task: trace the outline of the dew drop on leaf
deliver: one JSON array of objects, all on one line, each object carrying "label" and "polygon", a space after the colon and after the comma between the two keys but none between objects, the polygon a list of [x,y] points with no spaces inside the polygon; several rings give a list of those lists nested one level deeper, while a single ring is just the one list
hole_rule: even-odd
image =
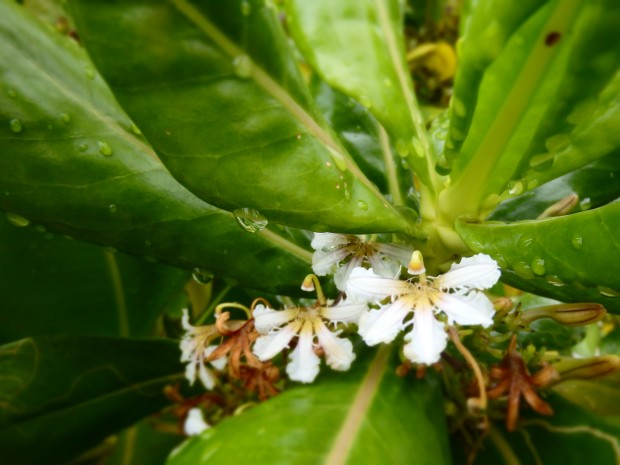
[{"label": "dew drop on leaf", "polygon": [[531,264],[531,268],[533,272],[537,275],[541,276],[545,274],[546,272],[545,260],[544,259],[540,257],[535,257],[537,258],[534,258]]},{"label": "dew drop on leaf", "polygon": [[588,210],[591,208],[591,199],[588,197],[587,197],[582,200],[581,200],[579,204],[581,211]]},{"label": "dew drop on leaf", "polygon": [[105,156],[111,156],[113,152],[113,150],[109,144],[105,142],[101,141],[98,141],[98,148],[100,153]]},{"label": "dew drop on leaf", "polygon": [[19,227],[24,227],[29,225],[30,221],[27,219],[21,216],[11,212],[6,212],[6,217],[9,222],[13,225]]},{"label": "dew drop on leaf", "polygon": [[252,68],[253,66],[251,58],[247,55],[243,54],[238,56],[234,58],[233,63],[233,70],[235,75],[240,78],[244,79],[249,78],[252,74]]},{"label": "dew drop on leaf", "polygon": [[557,276],[553,275],[549,275],[545,277],[545,279],[548,283],[558,287],[564,286],[566,284]]},{"label": "dew drop on leaf", "polygon": [[577,103],[567,118],[568,123],[576,125],[580,124],[585,123],[590,120],[594,113],[596,109],[598,104],[596,98],[592,97]]},{"label": "dew drop on leaf", "polygon": [[192,272],[192,279],[199,284],[205,285],[210,283],[214,278],[214,274],[212,271],[201,268],[194,268]]},{"label": "dew drop on leaf", "polygon": [[357,205],[360,209],[365,211],[368,210],[368,205],[365,201],[361,200],[358,200]]},{"label": "dew drop on leaf", "polygon": [[336,166],[342,171],[346,170],[346,161],[343,155],[339,152],[331,147],[327,147],[329,151],[333,161]]},{"label": "dew drop on leaf", "polygon": [[409,148],[407,147],[407,143],[402,139],[398,139],[395,143],[395,149],[399,156],[404,158],[408,156],[409,154]]},{"label": "dew drop on leaf", "polygon": [[258,211],[254,209],[250,208],[241,208],[233,211],[235,218],[241,227],[245,230],[251,233],[255,233],[260,231],[264,229],[268,224],[268,220]]},{"label": "dew drop on leaf", "polygon": [[68,124],[71,122],[71,118],[69,114],[65,113],[64,113],[62,114],[61,114],[60,118],[63,123]]},{"label": "dew drop on leaf", "polygon": [[78,146],[78,150],[81,152],[85,152],[88,148],[87,144],[83,143]]},{"label": "dew drop on leaf", "polygon": [[534,274],[530,266],[524,262],[517,262],[513,267],[514,272],[521,278],[524,279],[530,279],[534,278]]},{"label": "dew drop on leaf", "polygon": [[530,167],[539,170],[545,170],[551,168],[554,162],[555,156],[553,153],[546,153],[532,156],[529,162]]},{"label": "dew drop on leaf", "polygon": [[115,214],[117,211],[117,206],[114,204],[110,204],[109,207],[108,207],[111,214]]},{"label": "dew drop on leaf", "polygon": [[519,239],[518,242],[518,246],[521,248],[527,248],[531,246],[534,240],[532,236],[527,234],[523,234]]},{"label": "dew drop on leaf", "polygon": [[9,123],[10,130],[15,133],[19,133],[23,130],[23,126],[21,121],[18,119],[11,119]]},{"label": "dew drop on leaf", "polygon": [[511,181],[508,186],[508,191],[510,195],[516,196],[521,194],[524,190],[524,185],[522,181]]},{"label": "dew drop on leaf", "polygon": [[583,237],[579,235],[576,235],[572,237],[571,242],[572,247],[577,250],[581,249],[581,248],[583,244]]},{"label": "dew drop on leaf", "polygon": [[425,154],[425,152],[424,148],[422,144],[418,138],[414,136],[411,141],[416,155],[421,158],[424,158]]},{"label": "dew drop on leaf", "polygon": [[551,152],[560,152],[567,148],[572,142],[570,134],[566,133],[561,133],[552,136],[546,139],[545,143],[545,147]]}]

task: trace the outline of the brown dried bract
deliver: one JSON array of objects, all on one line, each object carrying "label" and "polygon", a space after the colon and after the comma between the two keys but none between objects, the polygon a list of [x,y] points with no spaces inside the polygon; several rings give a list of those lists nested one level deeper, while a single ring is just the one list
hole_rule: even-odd
[{"label": "brown dried bract", "polygon": [[490,371],[490,377],[498,382],[487,391],[488,399],[494,399],[508,395],[508,408],[506,418],[506,428],[510,431],[514,431],[518,419],[521,395],[523,396],[532,409],[541,415],[552,415],[553,412],[549,404],[542,400],[537,394],[535,389],[545,386],[558,379],[558,373],[552,366],[546,366],[535,374],[530,375],[521,356],[516,350],[516,336],[513,336],[505,356],[498,366],[492,367]]},{"label": "brown dried bract", "polygon": [[228,368],[230,377],[240,380],[247,389],[257,391],[261,400],[265,399],[278,393],[278,389],[274,385],[279,379],[279,370],[269,362],[261,362],[254,354],[251,349],[252,345],[260,335],[254,325],[254,319],[243,321],[236,320],[230,321],[230,312],[224,312],[217,316],[216,325],[218,330],[225,340],[210,354],[208,361],[216,360],[222,357],[228,356]]}]

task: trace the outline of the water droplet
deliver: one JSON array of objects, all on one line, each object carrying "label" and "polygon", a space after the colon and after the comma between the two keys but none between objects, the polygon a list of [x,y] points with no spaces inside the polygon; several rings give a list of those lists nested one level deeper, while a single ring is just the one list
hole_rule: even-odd
[{"label": "water droplet", "polygon": [[598,103],[596,98],[592,97],[577,103],[567,118],[567,122],[571,124],[578,125],[590,121],[593,115],[596,110]]},{"label": "water droplet", "polygon": [[346,200],[350,200],[351,196],[348,186],[348,185],[345,181],[344,183],[344,196]]},{"label": "water droplet", "polygon": [[85,70],[86,75],[88,79],[94,79],[95,75],[94,69],[90,67],[86,67]]},{"label": "water droplet", "polygon": [[81,152],[85,152],[88,148],[87,144],[83,143],[78,146],[78,150]]},{"label": "water droplet", "polygon": [[570,134],[566,133],[562,133],[549,137],[545,142],[545,147],[551,152],[556,152],[554,153],[560,152],[566,149],[571,144],[572,140]]},{"label": "water droplet", "polygon": [[214,272],[200,268],[194,268],[192,272],[192,277],[194,280],[196,282],[203,285],[209,284],[214,278]]},{"label": "water droplet", "polygon": [[10,98],[14,98],[18,95],[17,94],[14,90],[10,89],[9,90],[8,88],[7,93]]},{"label": "water droplet", "polygon": [[19,133],[22,131],[23,127],[22,122],[18,119],[11,119],[9,123],[10,130],[15,133]]},{"label": "water droplet", "polygon": [[524,262],[517,262],[513,267],[514,272],[521,278],[524,279],[532,279],[535,277],[530,266]]},{"label": "water droplet", "polygon": [[395,143],[395,149],[399,156],[404,158],[408,156],[409,154],[409,149],[406,142],[402,139],[398,139]]},{"label": "water droplet", "polygon": [[450,173],[451,169],[451,165],[447,158],[442,154],[438,159],[435,166],[435,169],[437,173],[444,176]]},{"label": "water droplet", "polygon": [[552,275],[548,275],[544,278],[548,283],[558,287],[564,286],[565,284],[558,276]]},{"label": "water droplet", "polygon": [[109,144],[105,142],[101,141],[97,141],[99,151],[102,155],[107,156],[111,156],[113,152],[113,150]]},{"label": "water droplet", "polygon": [[537,275],[541,276],[545,274],[546,272],[545,260],[544,259],[540,257],[536,257],[532,262],[531,264],[531,268],[533,272]]},{"label": "water droplet", "polygon": [[29,225],[30,221],[27,219],[21,216],[11,212],[6,212],[6,217],[11,224],[18,227],[24,227]]},{"label": "water droplet", "polygon": [[620,291],[617,291],[611,288],[606,287],[602,286],[597,286],[597,289],[601,295],[614,298],[620,297]]},{"label": "water droplet", "polygon": [[543,154],[535,155],[530,158],[529,163],[530,167],[539,170],[545,170],[551,168],[554,162],[555,154],[551,153],[545,153]]},{"label": "water droplet", "polygon": [[117,206],[114,204],[110,204],[109,207],[108,207],[111,214],[115,214],[117,211]]},{"label": "water droplet", "polygon": [[62,113],[60,117],[61,121],[65,124],[69,124],[71,122],[71,118],[69,114],[65,113]]},{"label": "water droplet", "polygon": [[241,12],[243,16],[249,16],[251,12],[251,5],[249,1],[247,0],[243,0],[241,3]]},{"label": "water droplet", "polygon": [[522,194],[524,190],[524,185],[522,181],[511,181],[508,185],[508,191],[510,195],[516,196]]},{"label": "water droplet", "polygon": [[519,238],[518,242],[518,246],[522,248],[527,248],[531,246],[533,242],[534,238],[530,235],[524,234]]},{"label": "water droplet", "polygon": [[342,171],[346,170],[346,160],[344,156],[342,154],[331,147],[328,147],[330,154],[335,165]]},{"label": "water droplet", "polygon": [[240,78],[244,79],[248,78],[252,75],[252,71],[253,65],[251,58],[247,55],[243,54],[236,57],[233,61],[233,70],[235,75]]},{"label": "water droplet", "polygon": [[532,190],[539,186],[539,180],[535,178],[532,178],[534,179],[530,179],[527,183],[527,186],[528,190]]},{"label": "water droplet", "polygon": [[591,204],[591,200],[589,197],[585,197],[587,198],[582,199],[579,203],[580,208],[582,211],[590,209],[592,205]]},{"label": "water droplet", "polygon": [[295,136],[296,139],[299,140],[302,138],[302,134],[300,133],[296,133]]},{"label": "water droplet", "polygon": [[131,123],[130,128],[131,131],[136,135],[142,135],[142,133],[140,129],[134,124],[136,123]]},{"label": "water droplet", "polygon": [[421,142],[418,138],[414,136],[411,141],[416,155],[421,158],[424,158],[425,154],[425,151],[423,146]]},{"label": "water droplet", "polygon": [[572,247],[577,250],[581,249],[581,248],[583,244],[583,237],[579,235],[576,235],[572,237],[571,242]]},{"label": "water droplet", "polygon": [[464,104],[459,98],[453,97],[452,103],[452,107],[454,111],[455,114],[460,117],[465,117],[467,113],[467,110],[465,105]]},{"label": "water droplet", "polygon": [[254,209],[248,208],[241,208],[233,211],[235,218],[240,225],[245,230],[249,232],[254,233],[258,232],[264,229],[268,225],[268,220],[258,211]]},{"label": "water droplet", "polygon": [[368,206],[367,202],[366,202],[362,200],[358,200],[357,203],[357,205],[360,209],[365,211],[368,210]]}]

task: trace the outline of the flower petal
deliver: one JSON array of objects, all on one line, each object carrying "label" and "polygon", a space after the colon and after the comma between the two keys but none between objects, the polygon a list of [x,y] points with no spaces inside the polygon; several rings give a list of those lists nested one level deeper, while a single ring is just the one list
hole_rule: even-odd
[{"label": "flower petal", "polygon": [[411,248],[398,244],[376,243],[375,246],[378,251],[395,259],[400,265],[406,266],[410,259],[413,252]]},{"label": "flower petal", "polygon": [[380,276],[392,279],[396,279],[400,274],[401,268],[401,264],[394,258],[390,256],[385,255],[378,253],[376,253],[369,256],[368,260],[374,272]]},{"label": "flower petal", "polygon": [[334,370],[345,371],[349,369],[352,362],[355,358],[353,351],[353,346],[350,340],[338,337],[327,328],[323,321],[317,319],[314,324],[314,329],[318,337],[320,345],[324,349],[327,364]]},{"label": "flower petal", "polygon": [[260,336],[255,342],[253,349],[254,354],[262,361],[269,360],[288,346],[291,340],[297,333],[301,325],[301,322],[293,322],[279,330],[266,335]]},{"label": "flower petal", "polygon": [[437,362],[440,358],[441,353],[445,348],[447,344],[447,335],[443,324],[435,319],[433,311],[431,307],[423,307],[415,309],[413,323],[413,329],[406,335],[404,339],[409,342],[403,348],[405,356],[414,363],[421,363],[429,365]]},{"label": "flower petal", "polygon": [[324,276],[333,273],[338,263],[352,253],[348,248],[339,248],[332,250],[325,251],[321,250],[318,250],[314,252],[312,260],[312,268],[314,273],[319,276]]},{"label": "flower petal", "polygon": [[190,332],[195,328],[189,322],[189,316],[188,309],[183,309],[182,312],[182,326],[186,331]]},{"label": "flower petal", "polygon": [[350,235],[346,235],[334,233],[314,233],[314,236],[311,242],[311,247],[316,250],[319,250],[327,248],[332,248],[350,243],[352,238],[356,240],[355,236]]},{"label": "flower petal", "polygon": [[205,362],[201,361],[198,365],[199,366],[198,375],[202,383],[207,390],[212,390],[215,385],[216,379],[212,372],[205,366]]},{"label": "flower petal", "polygon": [[188,413],[186,419],[184,423],[184,431],[186,435],[190,436],[194,436],[199,434],[203,431],[209,428],[210,426],[204,419],[201,409],[197,408],[191,408]]},{"label": "flower petal", "polygon": [[483,254],[478,254],[472,257],[465,257],[457,264],[453,264],[448,272],[436,278],[435,284],[438,288],[443,290],[450,289],[487,289],[491,287],[498,281],[501,274],[497,262],[487,255]]},{"label": "flower petal", "polygon": [[275,310],[260,304],[254,308],[253,312],[255,328],[262,334],[266,334],[275,328],[281,326],[295,318],[298,312],[298,308],[294,308],[283,310]]},{"label": "flower petal", "polygon": [[186,365],[185,372],[185,376],[188,380],[191,386],[192,385],[193,385],[195,381],[196,377],[196,361],[192,360],[191,362]]},{"label": "flower petal", "polygon": [[409,282],[386,278],[379,276],[371,269],[365,269],[360,267],[353,270],[346,284],[346,292],[348,296],[356,300],[376,302],[380,301],[389,296],[396,296],[406,294],[412,290],[412,286]]},{"label": "flower petal", "polygon": [[311,321],[305,321],[302,330],[301,328],[298,344],[290,355],[286,370],[291,380],[307,383],[313,382],[319,372],[319,368],[320,360],[314,351],[313,344],[313,338],[314,336]]},{"label": "flower petal", "polygon": [[347,282],[353,270],[361,266],[363,261],[364,256],[357,253],[351,257],[348,263],[342,266],[337,269],[334,275],[334,282],[336,286],[339,290],[344,290]]},{"label": "flower petal", "polygon": [[358,332],[363,338],[366,343],[371,346],[381,343],[381,342],[388,343],[392,341],[403,327],[403,321],[407,315],[412,309],[406,299],[400,299],[392,303],[384,306],[377,310],[371,310],[360,317]]},{"label": "flower petal", "polygon": [[[210,363],[216,370],[221,371],[226,367],[227,363],[227,357],[224,356],[219,358],[212,361],[210,361]],[[205,348],[204,354],[204,358],[207,359],[211,353],[215,351],[216,350],[218,346],[214,345],[208,346],[210,347]]]},{"label": "flower petal", "polygon": [[363,302],[352,302],[343,298],[337,305],[330,307],[322,307],[320,311],[321,316],[333,323],[343,322],[344,323],[357,323],[360,317],[368,308],[367,304]]},{"label": "flower petal", "polygon": [[490,300],[481,292],[472,291],[468,295],[450,294],[443,294],[437,299],[436,306],[447,315],[449,324],[455,322],[461,325],[481,325],[488,328],[493,322],[494,309]]}]

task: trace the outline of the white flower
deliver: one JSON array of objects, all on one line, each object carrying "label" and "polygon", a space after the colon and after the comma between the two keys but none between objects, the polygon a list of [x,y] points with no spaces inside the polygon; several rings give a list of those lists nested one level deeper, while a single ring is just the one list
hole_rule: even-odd
[{"label": "white flower", "polygon": [[[380,309],[372,309],[362,315],[359,322],[359,333],[368,345],[392,342],[400,331],[408,326],[414,325],[405,337],[404,353],[412,362],[430,364],[437,362],[447,343],[447,335],[443,324],[434,316],[442,311],[447,317],[448,324],[491,326],[494,312],[493,305],[485,295],[477,290],[488,289],[498,281],[500,273],[497,263],[490,256],[479,254],[473,257],[463,258],[460,263],[452,265],[448,272],[435,278],[426,278],[422,273],[419,282],[395,280],[379,276],[371,269],[356,268],[347,283],[346,290],[348,296],[356,299],[360,299],[380,305]],[[424,269],[423,264],[416,263],[408,269]],[[388,303],[381,304],[386,298],[390,298]],[[407,319],[412,311],[413,318]],[[421,262],[421,257],[418,253],[417,257]]]},{"label": "white flower", "polygon": [[290,354],[289,361],[286,369],[290,379],[306,383],[312,382],[318,374],[320,361],[315,351],[315,347],[321,347],[325,354],[327,364],[335,370],[344,371],[348,369],[355,357],[352,344],[349,340],[338,337],[341,331],[332,332],[327,326],[326,321],[335,324],[339,322],[346,323],[356,322],[366,309],[366,303],[350,303],[344,300],[334,306],[317,304],[311,307],[296,307],[278,311],[258,304],[254,309],[255,327],[262,335],[256,340],[253,351],[262,362],[270,359],[287,347],[295,336],[299,337],[297,345]]},{"label": "white flower", "polygon": [[[400,273],[401,265],[407,263],[411,254],[411,250],[401,245],[371,242],[365,241],[359,237],[351,234],[315,233],[311,245],[314,249],[312,268],[317,275],[322,276],[335,273],[334,280],[337,287],[342,290],[353,269],[360,267],[365,259],[378,275],[395,279]],[[343,262],[349,258],[348,263]]]},{"label": "white flower", "polygon": [[203,431],[211,427],[204,419],[201,409],[197,408],[193,408],[189,410],[189,411],[184,424],[184,431],[186,435],[190,436],[194,436],[199,434]]},{"label": "white flower", "polygon": [[[216,379],[210,369],[205,366],[208,357],[218,346],[209,344],[220,335],[215,325],[199,326],[192,326],[189,322],[189,317],[187,309],[183,309],[182,325],[186,332],[180,342],[180,347],[182,352],[181,361],[187,363],[185,375],[192,385],[195,381],[198,368],[198,376],[206,389],[212,389],[215,385]],[[209,363],[218,370],[223,370],[227,363],[226,358],[222,357]]]}]

